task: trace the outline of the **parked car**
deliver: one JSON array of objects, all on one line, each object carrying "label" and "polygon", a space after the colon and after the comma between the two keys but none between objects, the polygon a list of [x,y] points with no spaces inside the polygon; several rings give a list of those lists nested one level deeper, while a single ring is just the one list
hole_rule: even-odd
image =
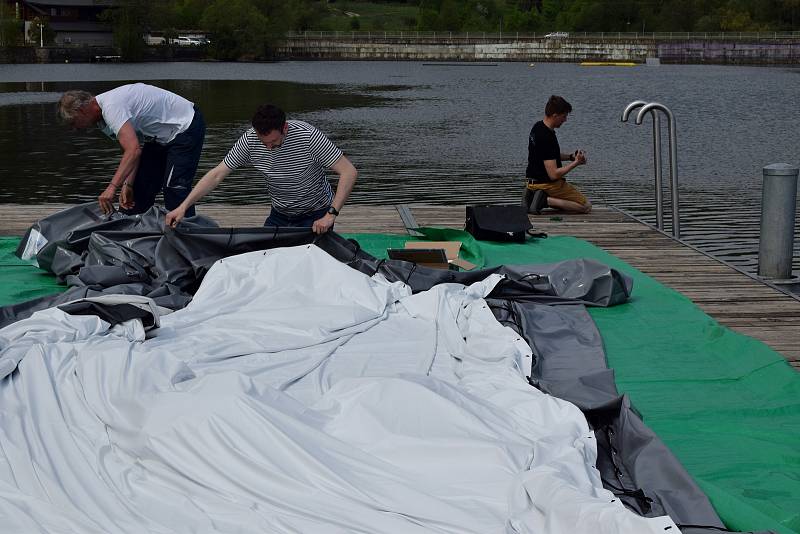
[{"label": "parked car", "polygon": [[562,38],[566,38],[570,35],[566,32],[552,32],[545,35],[545,38],[552,39]]},{"label": "parked car", "polygon": [[172,43],[181,46],[199,46],[202,44],[200,40],[196,38],[192,38],[183,36],[180,36],[172,40]]}]

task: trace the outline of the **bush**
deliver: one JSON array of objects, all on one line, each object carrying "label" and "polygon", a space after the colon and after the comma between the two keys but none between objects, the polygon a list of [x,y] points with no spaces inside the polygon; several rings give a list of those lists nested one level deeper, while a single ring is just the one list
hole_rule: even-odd
[{"label": "bush", "polygon": [[0,46],[6,47],[15,46],[23,45],[23,29],[24,27],[22,21],[7,18],[5,19],[0,19]]}]

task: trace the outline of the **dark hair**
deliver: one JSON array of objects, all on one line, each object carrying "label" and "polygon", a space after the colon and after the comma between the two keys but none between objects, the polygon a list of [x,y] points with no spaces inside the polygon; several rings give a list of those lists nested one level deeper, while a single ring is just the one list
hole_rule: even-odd
[{"label": "dark hair", "polygon": [[551,116],[556,114],[571,113],[572,111],[572,107],[562,96],[552,95],[549,99],[547,103],[545,108],[545,112],[546,116]]},{"label": "dark hair", "polygon": [[259,107],[256,111],[252,119],[252,125],[259,134],[267,134],[275,130],[281,131],[286,121],[286,116],[283,110],[271,104],[267,104]]}]

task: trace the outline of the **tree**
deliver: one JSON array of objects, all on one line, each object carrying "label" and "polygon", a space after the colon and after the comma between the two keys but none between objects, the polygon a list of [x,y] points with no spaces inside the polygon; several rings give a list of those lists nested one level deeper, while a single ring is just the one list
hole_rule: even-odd
[{"label": "tree", "polygon": [[201,19],[201,26],[213,34],[211,52],[216,58],[226,60],[234,60],[242,58],[261,58],[267,56],[268,33],[267,35],[268,20],[253,4],[250,0],[214,0],[205,11]]},{"label": "tree", "polygon": [[513,32],[534,32],[540,29],[540,18],[536,9],[528,10],[513,8],[504,15],[504,31]]},{"label": "tree", "polygon": [[16,19],[5,2],[0,1],[0,47],[13,46],[21,44],[23,33],[23,25],[22,21]]},{"label": "tree", "polygon": [[138,61],[143,58],[145,48],[144,35],[148,26],[149,16],[152,12],[150,2],[143,0],[119,0],[117,7],[106,10],[100,18],[110,23],[112,28],[114,43],[119,50],[123,61]]}]

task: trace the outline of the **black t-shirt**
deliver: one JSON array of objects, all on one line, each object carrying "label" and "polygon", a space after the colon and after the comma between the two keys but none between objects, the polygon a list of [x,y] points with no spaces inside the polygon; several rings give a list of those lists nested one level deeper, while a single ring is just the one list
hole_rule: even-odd
[{"label": "black t-shirt", "polygon": [[562,166],[560,147],[555,132],[546,126],[542,121],[538,121],[533,126],[529,136],[528,151],[528,163],[526,171],[526,177],[537,183],[549,183],[550,179],[544,166],[544,161],[549,160],[556,160],[557,168]]}]

